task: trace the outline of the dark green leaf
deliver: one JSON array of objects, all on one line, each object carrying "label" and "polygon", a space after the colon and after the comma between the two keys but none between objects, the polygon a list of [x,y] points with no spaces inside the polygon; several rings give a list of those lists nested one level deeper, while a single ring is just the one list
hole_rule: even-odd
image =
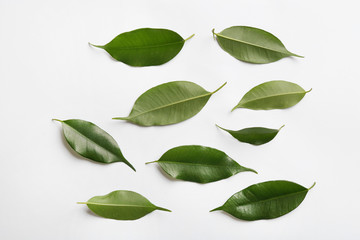
[{"label": "dark green leaf", "polygon": [[181,146],[168,150],[157,162],[164,171],[173,178],[194,182],[203,183],[207,183],[216,181],[230,177],[240,172],[249,171],[257,173],[255,170],[241,166],[223,152],[213,148],[194,145],[190,145],[188,146]]},{"label": "dark green leaf", "polygon": [[302,186],[292,182],[279,180],[281,181],[272,181],[264,182],[252,185],[236,193],[227,200],[223,206],[214,209],[210,211],[222,210],[232,215],[237,218],[249,221],[263,219],[271,219],[279,217],[290,212],[299,206],[304,199],[307,193],[315,184],[308,189]]},{"label": "dark green leaf", "polygon": [[225,129],[217,125],[216,126],[223,130],[228,132],[229,133],[235,138],[241,142],[249,143],[255,145],[261,145],[267,143],[273,139],[278,133],[283,126],[278,129],[271,129],[267,128],[259,127],[246,128],[241,130],[237,130],[237,131]]},{"label": "dark green leaf", "polygon": [[135,220],[140,218],[150,213],[155,210],[167,211],[172,212],[170,210],[153,205],[151,202],[141,195],[135,192],[122,190],[118,190],[103,196],[96,196],[90,199],[86,202],[79,202],[79,204],[87,204],[90,210],[96,214],[103,217],[108,218],[120,220]]},{"label": "dark green leaf", "polygon": [[136,124],[144,126],[167,125],[180,122],[190,118],[197,114],[205,105],[211,96],[213,94],[222,88],[226,83],[224,84],[214,92],[209,92],[205,90],[200,86],[194,83],[185,81],[175,81],[156,86],[143,93],[136,101],[131,112],[128,117],[122,117],[112,118],[115,119],[126,120]]},{"label": "dark green leaf", "polygon": [[120,150],[118,145],[114,139],[106,132],[94,124],[90,122],[82,120],[76,119],[64,120],[52,119],[62,123],[63,130],[64,136],[69,145],[73,149],[82,156],[89,159],[99,162],[104,163],[123,162],[133,169],[135,172],[135,168],[125,159]]},{"label": "dark green leaf", "polygon": [[143,28],[123,33],[114,38],[111,42],[103,46],[93,45],[93,46],[101,48],[105,50],[115,59],[131,66],[152,66],[164,64],[176,56],[182,48],[186,40],[190,39],[193,35],[185,40],[180,35],[173,31],[165,29]]},{"label": "dark green leaf", "polygon": [[306,91],[298,85],[290,82],[284,81],[278,80],[280,81],[271,81],[263,83],[253,88],[245,94],[238,104],[232,109],[232,111],[238,108],[246,108],[256,110],[284,109],[291,107],[295,105],[304,97],[306,93],[310,92],[312,90]]},{"label": "dark green leaf", "polygon": [[213,28],[213,33],[222,49],[227,52],[232,56],[239,60],[251,63],[256,63],[260,64],[274,62],[286,57],[290,56],[303,57],[292,53],[288,51],[280,40],[276,37],[270,33],[260,29],[251,27],[243,26],[234,26],[224,30],[219,33],[215,33]]}]

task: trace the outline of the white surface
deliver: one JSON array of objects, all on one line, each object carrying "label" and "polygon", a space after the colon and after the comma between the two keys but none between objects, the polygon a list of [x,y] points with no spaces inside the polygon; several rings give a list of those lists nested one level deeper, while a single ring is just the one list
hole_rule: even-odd
[{"label": "white surface", "polygon": [[[0,7],[0,110],[1,114],[0,137],[1,144],[0,157],[0,239],[265,239],[360,239],[359,146],[360,123],[359,104],[359,64],[360,20],[358,1],[332,1],[318,0],[288,1],[284,0],[182,1],[155,0],[147,1],[24,1],[0,0]],[[144,128],[121,121],[110,120],[116,116],[127,116],[136,98],[151,87],[173,80],[193,81],[211,92],[227,80],[227,86],[213,96],[201,112],[190,120],[172,126]],[[234,193],[254,183],[279,179],[290,180],[308,187],[317,182],[304,201],[294,212],[275,220],[250,222],[240,221],[220,212],[208,213],[210,209],[221,205]],[[156,160],[167,150],[174,146],[198,144],[222,149],[242,165],[258,170],[259,174],[241,173],[226,180],[204,185],[168,180],[155,165],[144,165],[146,161]],[[181,52],[170,63],[157,67],[134,68],[113,60],[102,50],[89,47],[87,43],[104,44],[120,33],[143,27],[166,28],[176,31],[185,38],[195,33],[195,37],[187,42]],[[218,31],[234,25],[247,25],[264,29],[278,36],[290,51],[303,55],[305,59],[287,58],[271,64],[253,65],[238,61],[223,51],[212,38],[211,29]],[[62,140],[60,124],[50,119],[79,118],[93,122],[107,131],[117,140],[124,155],[137,169],[136,174],[124,164],[100,165],[77,157],[69,151]],[[101,218],[90,213],[84,205],[77,205],[76,201],[85,201],[93,196],[106,194],[119,188],[139,192],[157,205],[172,209],[172,213],[156,211],[137,221],[118,221]],[[273,111],[230,110],[250,88],[265,81],[282,79],[297,83],[305,89],[314,88],[299,104],[289,110]],[[286,124],[278,136],[268,144],[256,147],[240,143],[215,127],[214,123],[232,129],[254,126],[276,127]]]}]

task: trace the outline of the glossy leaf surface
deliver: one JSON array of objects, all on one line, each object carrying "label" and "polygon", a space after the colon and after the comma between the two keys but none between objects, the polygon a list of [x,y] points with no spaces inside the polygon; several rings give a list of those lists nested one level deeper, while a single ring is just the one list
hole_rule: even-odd
[{"label": "glossy leaf surface", "polygon": [[190,118],[197,114],[205,105],[213,93],[217,92],[222,87],[226,84],[226,83],[214,92],[209,92],[205,90],[200,86],[194,83],[185,81],[175,81],[156,86],[143,93],[136,101],[131,112],[128,117],[117,117],[112,119],[126,120],[136,124],[144,126],[167,125],[180,122]]},{"label": "glossy leaf surface", "polygon": [[277,61],[285,57],[291,56],[302,57],[288,51],[280,40],[276,37],[270,33],[260,29],[246,26],[236,26],[225,29],[219,33],[215,33],[213,28],[213,33],[222,49],[227,52],[232,56],[240,60],[245,62],[262,64],[265,63],[269,63]]},{"label": "glossy leaf surface", "polygon": [[269,219],[277,218],[290,212],[299,206],[304,199],[307,193],[315,184],[308,189],[298,184],[287,181],[280,180],[278,181],[272,181],[264,182],[252,185],[236,193],[227,200],[223,206],[214,209],[210,211],[222,210],[240,219],[252,221],[252,220]]},{"label": "glossy leaf surface", "polygon": [[157,162],[164,171],[169,175],[174,178],[192,182],[207,183],[216,181],[230,177],[240,172],[248,171],[257,172],[254,170],[241,166],[231,158],[223,152],[213,148],[195,145],[191,145],[187,146],[181,146],[168,150]]},{"label": "glossy leaf surface", "polygon": [[119,220],[135,220],[140,218],[150,213],[155,210],[170,211],[170,210],[156,206],[143,196],[135,192],[122,190],[118,190],[103,196],[96,196],[90,199],[86,202],[79,202],[79,204],[87,204],[90,210],[96,214],[103,217],[108,218]]},{"label": "glossy leaf surface", "polygon": [[234,110],[237,108],[244,108],[256,110],[286,109],[295,105],[304,97],[306,93],[312,90],[306,91],[301,87],[294,83],[279,80],[277,81],[271,81],[263,83],[253,88],[243,96],[243,97],[240,101],[232,110]]},{"label": "glossy leaf surface", "polygon": [[254,145],[261,145],[270,142],[278,133],[283,126],[278,129],[272,129],[260,127],[257,127],[247,128],[235,131],[226,129],[219,126],[217,126],[221,129],[229,133],[230,134],[239,141],[242,142],[248,143]]},{"label": "glossy leaf surface", "polygon": [[133,169],[135,172],[135,168],[126,160],[122,154],[118,145],[114,139],[106,132],[94,124],[90,122],[77,119],[63,120],[53,119],[62,123],[64,137],[69,144],[71,148],[75,150],[79,154],[84,157],[98,162],[104,163],[123,162]]},{"label": "glossy leaf surface", "polygon": [[111,42],[103,46],[93,45],[93,46],[101,48],[105,50],[115,59],[131,66],[152,66],[164,64],[172,59],[179,53],[187,39],[185,40],[178,34],[172,30],[162,29],[143,28],[123,33],[114,38]]}]

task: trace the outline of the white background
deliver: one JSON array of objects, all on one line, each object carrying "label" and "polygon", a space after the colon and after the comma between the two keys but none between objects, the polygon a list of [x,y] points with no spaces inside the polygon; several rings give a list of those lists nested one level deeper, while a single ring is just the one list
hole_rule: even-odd
[{"label": "white background", "polygon": [[[148,0],[138,1],[36,1],[0,0],[0,144],[0,239],[265,239],[360,239],[359,136],[360,132],[359,91],[360,18],[358,1],[305,0],[301,1],[278,0],[188,1]],[[128,115],[136,98],[151,87],[174,80],[193,81],[211,92],[227,81],[227,85],[213,96],[198,115],[182,123],[163,127],[141,127],[122,121],[111,120],[112,117]],[[309,188],[316,180],[316,185],[297,209],[279,219],[250,222],[238,220],[222,212],[209,213],[210,209],[220,206],[234,193],[252,184],[270,180],[290,180]],[[243,165],[257,170],[259,174],[241,173],[228,179],[204,185],[172,180],[166,177],[155,164],[145,165],[147,161],[157,160],[165,151],[176,146],[194,144],[219,148]],[[195,33],[195,37],[186,42],[181,52],[170,62],[158,67],[135,68],[112,60],[105,51],[89,47],[88,43],[105,44],[121,33],[143,27],[166,28],[176,31],[185,38]],[[271,64],[255,65],[240,62],[224,52],[212,38],[211,29],[215,28],[217,32],[234,25],[246,25],[264,29],[279,37],[290,51],[305,56],[305,58],[287,58]],[[136,173],[122,163],[102,165],[77,157],[67,146],[62,137],[60,123],[51,121],[52,118],[66,119],[77,118],[93,122],[108,132],[117,140],[124,155],[137,169]],[[172,213],[156,211],[136,221],[118,221],[95,216],[83,205],[77,205],[76,201],[85,201],[96,195],[103,195],[119,189],[136,191],[157,205],[171,209]],[[256,111],[241,109],[229,112],[247,91],[256,85],[271,80],[287,80],[298,84],[307,90],[314,88],[297,106],[286,110]],[[276,128],[286,125],[272,142],[256,147],[239,142],[215,127],[215,123],[230,129],[258,126]]]}]

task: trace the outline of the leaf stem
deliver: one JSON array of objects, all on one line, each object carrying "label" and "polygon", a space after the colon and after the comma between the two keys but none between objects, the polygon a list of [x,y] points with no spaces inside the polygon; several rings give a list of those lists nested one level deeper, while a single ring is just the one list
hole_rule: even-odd
[{"label": "leaf stem", "polygon": [[308,189],[308,191],[312,189],[316,184],[316,182],[314,182],[312,186]]},{"label": "leaf stem", "polygon": [[77,202],[77,204],[87,204],[87,202]]},{"label": "leaf stem", "polygon": [[91,44],[93,43],[88,42],[89,45],[95,47],[100,48],[104,48],[104,46],[97,45]]},{"label": "leaf stem", "polygon": [[285,124],[281,126],[278,130],[279,132],[285,125]]},{"label": "leaf stem", "polygon": [[127,120],[130,118],[126,117],[115,117],[111,119],[115,120]]},{"label": "leaf stem", "polygon": [[184,40],[185,42],[193,37],[194,37],[195,34],[192,34],[192,35]]},{"label": "leaf stem", "polygon": [[311,89],[305,92],[306,93],[308,93],[312,91],[312,87]]},{"label": "leaf stem", "polygon": [[215,29],[214,27],[212,30],[214,40],[216,40],[216,38],[215,35],[216,37]]},{"label": "leaf stem", "polygon": [[52,121],[64,122],[62,120],[56,119],[52,119]]},{"label": "leaf stem", "polygon": [[159,161],[157,160],[155,161],[148,162],[144,163],[147,165],[148,164],[154,163]]},{"label": "leaf stem", "polygon": [[227,82],[226,82],[223,84],[217,89],[213,92],[210,94],[213,94],[217,92],[227,84]]}]

